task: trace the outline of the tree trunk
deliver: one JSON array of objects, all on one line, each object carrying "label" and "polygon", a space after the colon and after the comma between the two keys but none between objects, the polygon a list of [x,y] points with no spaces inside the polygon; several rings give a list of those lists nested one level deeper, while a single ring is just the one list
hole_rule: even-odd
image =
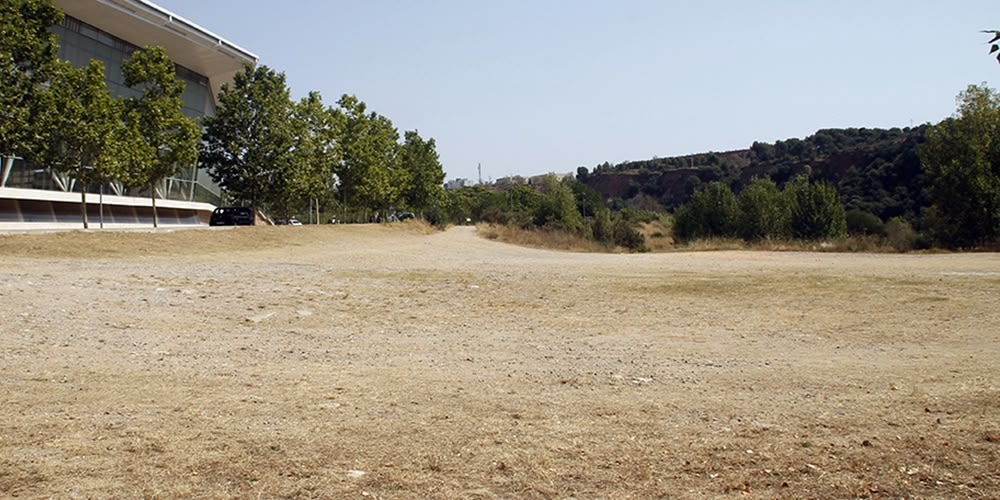
[{"label": "tree trunk", "polygon": [[84,229],[89,229],[89,224],[87,210],[86,194],[87,190],[87,184],[82,182],[81,191],[81,212],[83,224]]},{"label": "tree trunk", "polygon": [[155,183],[151,182],[150,186],[151,190],[151,196],[153,216],[153,227],[156,228],[158,227],[158,217],[156,205],[155,199],[156,201]]}]

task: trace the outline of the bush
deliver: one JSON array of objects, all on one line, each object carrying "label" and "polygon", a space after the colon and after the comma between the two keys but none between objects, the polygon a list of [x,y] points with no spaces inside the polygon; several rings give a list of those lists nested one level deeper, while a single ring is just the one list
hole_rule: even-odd
[{"label": "bush", "polygon": [[685,204],[677,208],[674,212],[672,218],[672,234],[674,239],[679,242],[684,241],[690,241],[696,239],[701,231],[699,228],[699,221],[695,218],[689,205]]},{"label": "bush", "polygon": [[885,225],[880,218],[870,212],[856,209],[852,209],[845,214],[848,233],[852,235],[885,235]]},{"label": "bush", "polygon": [[446,214],[440,204],[435,204],[430,207],[424,212],[424,216],[429,223],[434,226],[439,228],[443,228],[447,226],[447,219]]},{"label": "bush", "polygon": [[920,157],[928,182],[928,193],[935,211],[932,218],[927,219],[927,226],[942,245],[951,248],[970,248],[1000,243],[1000,125],[1000,93],[985,86],[970,85],[959,97],[958,115],[943,121],[927,130],[926,141],[920,149]]},{"label": "bush", "polygon": [[612,243],[614,240],[614,227],[611,218],[610,211],[606,209],[598,210],[596,215],[590,220],[591,232],[591,237],[596,241],[604,243]]},{"label": "bush", "polygon": [[555,175],[549,174],[543,179],[543,192],[534,211],[534,224],[539,227],[544,226],[555,229],[560,229],[570,232],[579,233],[583,228],[583,219],[577,208],[576,199],[574,193],[567,183],[560,182]]},{"label": "bush", "polygon": [[659,217],[660,213],[653,211],[652,211],[627,207],[621,209],[619,213],[621,217],[630,222],[635,223],[647,223],[651,222]]},{"label": "bush", "polygon": [[642,251],[645,247],[645,237],[629,222],[623,218],[619,217],[613,223],[614,244],[633,251]]},{"label": "bush", "polygon": [[885,226],[886,240],[888,244],[898,251],[904,252],[912,250],[916,248],[919,240],[919,235],[912,227],[909,222],[901,217],[894,217],[888,221]]},{"label": "bush", "polygon": [[839,238],[845,236],[847,231],[846,213],[834,187],[825,183],[811,183],[805,175],[801,175],[786,185],[784,193],[789,207],[790,218],[789,225],[792,237],[805,240],[819,240],[831,238]]},{"label": "bush", "polygon": [[740,237],[748,241],[756,241],[768,239],[782,239],[788,234],[788,213],[787,206],[776,184],[768,178],[755,178],[738,196],[739,212],[737,219],[737,231]]},{"label": "bush", "polygon": [[720,182],[713,182],[696,192],[689,203],[678,208],[674,215],[674,237],[679,241],[687,241],[700,238],[723,237],[735,236],[736,232],[739,209],[735,195],[727,184]]}]

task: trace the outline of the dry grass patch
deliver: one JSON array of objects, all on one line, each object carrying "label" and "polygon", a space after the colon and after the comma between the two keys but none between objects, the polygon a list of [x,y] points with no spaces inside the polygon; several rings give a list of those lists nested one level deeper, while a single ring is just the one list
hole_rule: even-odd
[{"label": "dry grass patch", "polygon": [[647,249],[652,252],[661,252],[673,250],[676,244],[672,236],[672,231],[670,226],[661,220],[655,220],[648,223],[639,224],[639,231],[645,238]]},{"label": "dry grass patch", "polygon": [[247,226],[216,228],[182,229],[168,229],[141,231],[100,230],[0,235],[0,253],[10,257],[95,258],[130,258],[243,253],[328,243],[333,236],[370,238],[394,234],[430,235],[439,231],[425,222],[412,220],[401,223],[374,225]]},{"label": "dry grass patch", "polygon": [[[777,252],[813,252],[836,253],[902,253],[913,252],[912,248],[897,248],[881,237],[869,236],[851,236],[841,239],[821,241],[783,240],[766,240],[750,242],[735,238],[707,238],[681,244],[662,245],[658,248],[662,251],[708,251],[731,250],[747,250]],[[920,253],[944,253],[939,249],[920,250]]]},{"label": "dry grass patch", "polygon": [[615,251],[615,248],[563,231],[540,229],[523,229],[506,225],[482,224],[477,226],[477,232],[484,238],[527,247],[576,252],[583,252],[606,253]]},{"label": "dry grass patch", "polygon": [[[430,233],[404,226],[347,225],[160,234],[172,249],[144,259],[150,244],[129,234],[114,257],[97,251],[82,258],[64,257],[69,250],[21,251],[0,269],[0,497],[394,498],[821,498],[867,497],[1000,498],[1000,345],[996,299],[1000,257],[992,254],[913,255],[723,252],[622,255],[543,251],[491,242],[465,227]],[[105,234],[71,234],[69,242],[108,247]]]}]

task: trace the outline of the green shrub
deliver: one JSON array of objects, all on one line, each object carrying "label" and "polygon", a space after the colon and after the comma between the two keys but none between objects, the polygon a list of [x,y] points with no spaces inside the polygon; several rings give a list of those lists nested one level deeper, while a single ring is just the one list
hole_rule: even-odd
[{"label": "green shrub", "polygon": [[674,237],[679,241],[688,241],[701,238],[722,237],[734,236],[736,232],[739,209],[735,195],[727,184],[720,182],[713,182],[696,192],[689,203],[681,206],[674,212]]},{"label": "green shrub", "polygon": [[786,237],[788,233],[788,215],[787,204],[776,184],[768,178],[756,178],[738,195],[739,211],[737,218],[737,234],[746,241],[758,241],[768,239],[780,239]]},{"label": "green shrub", "polygon": [[594,217],[590,221],[592,238],[596,241],[604,243],[613,243],[614,239],[614,227],[612,223],[610,211],[606,209],[603,209],[598,211]]},{"label": "green shrub", "polygon": [[543,192],[534,211],[534,224],[539,227],[546,227],[563,230],[574,233],[580,233],[583,228],[583,219],[577,208],[575,195],[568,183],[560,182],[554,174],[548,174],[543,181]]},{"label": "green shrub", "polygon": [[898,251],[903,252],[912,250],[917,247],[920,236],[912,227],[909,222],[901,217],[894,217],[887,222],[885,226],[886,240],[888,244]]},{"label": "green shrub", "polygon": [[835,188],[827,183],[811,183],[806,175],[801,175],[786,185],[784,193],[789,207],[790,218],[789,227],[794,238],[806,240],[819,240],[831,238],[839,238],[845,236],[847,231],[846,215],[843,205],[840,201]]},{"label": "green shrub", "polygon": [[885,225],[879,217],[870,212],[856,209],[852,209],[845,214],[848,233],[852,235],[885,235]]},{"label": "green shrub", "polygon": [[633,251],[642,251],[645,246],[645,236],[637,230],[631,223],[623,218],[619,217],[613,223],[614,244]]},{"label": "green shrub", "polygon": [[627,207],[620,210],[619,214],[625,219],[630,222],[637,223],[649,223],[656,219],[661,215],[657,212],[634,208]]}]

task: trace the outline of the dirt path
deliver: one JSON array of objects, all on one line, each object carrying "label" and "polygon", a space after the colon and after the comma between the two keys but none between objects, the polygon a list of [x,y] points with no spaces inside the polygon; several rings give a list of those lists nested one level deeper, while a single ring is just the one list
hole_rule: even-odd
[{"label": "dirt path", "polygon": [[399,227],[333,226],[150,234],[76,233],[0,237],[0,496],[300,497],[471,498],[715,497],[724,495],[793,498],[892,497],[983,498],[1000,496],[1000,260],[998,254],[898,255],[721,252],[626,255],[577,254],[521,248],[478,238],[470,227],[429,234]]}]

